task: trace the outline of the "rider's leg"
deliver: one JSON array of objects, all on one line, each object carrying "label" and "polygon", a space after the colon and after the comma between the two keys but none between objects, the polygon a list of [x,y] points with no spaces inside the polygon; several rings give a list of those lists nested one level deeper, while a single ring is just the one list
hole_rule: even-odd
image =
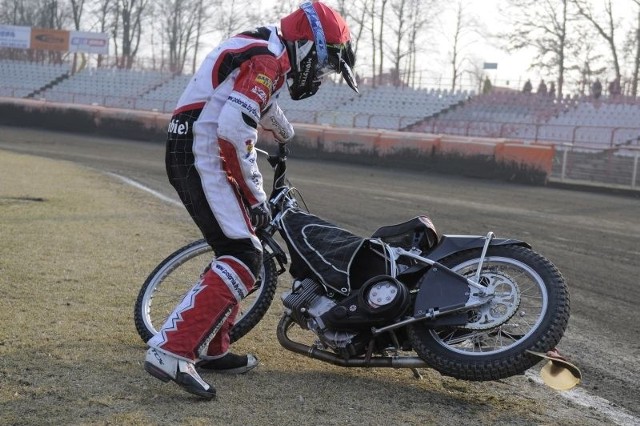
[{"label": "rider's leg", "polygon": [[[226,320],[222,325],[209,344],[206,353],[200,356],[201,361],[196,365],[200,368],[228,374],[240,374],[248,371],[255,367],[258,363],[257,359],[252,354],[242,355],[237,355],[229,352],[230,340],[229,333],[234,324],[239,307],[236,303],[232,309]],[[254,250],[240,252],[236,252],[232,258],[238,261],[238,267],[242,266],[246,268],[253,278],[252,283],[255,283],[255,278],[259,273],[262,256],[261,252]],[[217,260],[223,260],[230,256],[219,256]],[[217,249],[221,251],[226,251],[224,246]]]},{"label": "rider's leg", "polygon": [[[211,321],[201,318],[206,324],[202,328],[181,327],[180,331],[168,333],[169,344],[162,348],[172,350],[177,355],[184,354],[196,361],[203,357],[221,359],[218,363],[207,364],[211,369],[244,372],[258,364],[252,355],[238,356],[229,353],[229,332],[234,322],[238,301],[242,299],[253,286],[261,264],[261,245],[255,234],[237,185],[224,173],[221,164],[214,164],[221,159],[214,157],[210,161],[198,162],[194,153],[194,141],[189,138],[179,138],[169,138],[167,145],[166,166],[169,179],[192,218],[217,256],[202,277],[202,284],[211,296],[194,298],[196,314],[203,305],[202,316],[209,316]],[[199,338],[191,334],[200,334]]]},{"label": "rider's leg", "polygon": [[[255,280],[253,273],[239,260],[230,256],[220,256],[212,262],[211,266],[196,285],[184,296],[181,302],[167,319],[158,334],[148,341],[149,348],[145,362],[145,369],[156,378],[164,381],[173,380],[187,391],[209,399],[215,397],[215,389],[201,378],[195,370],[195,360],[206,356],[210,343],[215,339],[218,343],[213,346],[217,349],[224,348],[222,342],[228,342],[228,329],[222,337],[220,332],[222,328],[229,328],[228,321],[231,315],[237,311],[237,304],[251,289]],[[241,357],[234,355],[229,359],[229,353],[214,361],[210,368],[229,372],[240,373],[245,372],[257,365],[256,357],[250,356]],[[226,359],[226,363],[219,364]]]},{"label": "rider's leg", "polygon": [[[168,318],[158,334],[148,341],[149,346],[188,360],[194,362],[208,355],[218,357],[228,352],[228,332],[233,320],[233,314],[237,312],[237,304],[251,289],[255,280],[253,273],[239,260],[230,256],[219,256],[211,263],[211,268],[206,271],[200,280],[184,297],[182,301]],[[209,353],[210,346],[214,353]]]}]

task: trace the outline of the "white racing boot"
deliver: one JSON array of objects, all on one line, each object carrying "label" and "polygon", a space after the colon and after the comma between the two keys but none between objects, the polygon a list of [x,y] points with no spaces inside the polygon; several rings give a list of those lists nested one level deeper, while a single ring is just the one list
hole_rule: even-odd
[{"label": "white racing boot", "polygon": [[188,392],[199,396],[209,400],[214,398],[216,394],[215,388],[203,380],[196,371],[194,363],[188,361],[156,348],[151,347],[147,352],[144,367],[147,372],[156,378],[164,382],[172,380]]}]

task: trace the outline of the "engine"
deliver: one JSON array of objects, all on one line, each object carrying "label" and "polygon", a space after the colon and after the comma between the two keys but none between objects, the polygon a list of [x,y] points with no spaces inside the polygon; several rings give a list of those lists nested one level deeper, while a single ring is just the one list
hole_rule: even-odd
[{"label": "engine", "polygon": [[360,354],[370,337],[371,326],[388,324],[403,314],[409,305],[409,291],[401,282],[389,276],[382,275],[373,278],[366,282],[359,290],[340,300],[334,300],[328,296],[323,286],[311,279],[294,282],[292,290],[282,295],[283,305],[288,309],[292,318],[300,327],[313,331],[324,345],[345,356]]}]

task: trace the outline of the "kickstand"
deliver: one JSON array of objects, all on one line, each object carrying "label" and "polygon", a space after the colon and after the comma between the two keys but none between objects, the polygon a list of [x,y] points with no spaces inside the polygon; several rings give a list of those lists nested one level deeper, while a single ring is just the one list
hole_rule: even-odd
[{"label": "kickstand", "polygon": [[417,368],[411,368],[411,370],[413,373],[414,378],[418,380],[422,380],[423,378],[423,377]]}]

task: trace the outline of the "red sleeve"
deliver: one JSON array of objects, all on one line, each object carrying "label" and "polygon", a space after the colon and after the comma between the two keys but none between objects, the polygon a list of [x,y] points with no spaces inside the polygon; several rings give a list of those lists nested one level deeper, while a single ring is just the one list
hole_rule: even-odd
[{"label": "red sleeve", "polygon": [[235,81],[234,90],[243,94],[258,103],[261,111],[267,106],[275,88],[278,86],[279,79],[284,78],[278,61],[275,57],[268,55],[258,55],[241,64],[240,68],[240,72]]}]

